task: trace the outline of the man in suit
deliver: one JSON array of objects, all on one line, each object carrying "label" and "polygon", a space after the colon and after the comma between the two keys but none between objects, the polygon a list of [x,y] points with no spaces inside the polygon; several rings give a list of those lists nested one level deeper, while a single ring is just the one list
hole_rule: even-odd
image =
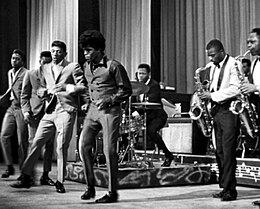
[{"label": "man in suit", "polygon": [[[213,39],[206,45],[206,51],[210,61],[205,67],[210,70],[208,81],[210,81],[210,91],[205,91],[200,96],[201,99],[210,100],[212,105],[211,113],[213,118],[213,125],[215,133],[216,147],[216,159],[219,171],[219,186],[224,189],[220,193],[213,194],[213,198],[219,198],[223,201],[229,201],[236,200],[237,196],[236,183],[236,177],[235,175],[237,162],[236,159],[236,141],[238,136],[239,130],[238,116],[232,113],[229,109],[232,100],[235,100],[237,95],[239,95],[239,81],[237,71],[235,64],[236,60],[225,52],[223,45],[219,40]],[[238,67],[241,72],[242,64],[238,61]]]},{"label": "man in suit", "polygon": [[260,71],[260,63],[259,59],[260,53],[260,28],[255,28],[251,30],[251,31],[248,38],[247,44],[251,54],[256,57],[253,61],[251,67],[248,77],[249,82],[245,82],[241,85],[240,89],[243,94],[251,94],[250,97],[250,101],[253,102],[259,115],[260,113],[260,99],[259,95],[260,89],[260,75],[259,77]]},{"label": "man in suit", "polygon": [[[31,148],[36,131],[40,121],[44,114],[44,106],[45,102],[43,98],[40,98],[37,94],[37,90],[42,87],[46,86],[42,73],[41,66],[37,69],[27,71],[24,77],[21,96],[21,104],[25,122],[28,124],[29,142],[29,154],[31,149]],[[52,159],[53,149],[53,140],[55,133],[47,142],[46,141],[44,155],[43,170],[43,174],[40,180],[41,185],[47,185],[54,186],[54,182],[49,178],[48,174],[51,170]],[[52,59],[50,51],[44,51],[40,53],[40,58],[39,62],[42,67],[45,64],[50,63]]]},{"label": "man in suit", "polygon": [[87,189],[80,199],[87,200],[95,197],[95,181],[93,167],[93,161],[92,152],[93,144],[98,133],[102,128],[103,136],[103,150],[105,155],[108,173],[108,194],[99,199],[96,200],[97,203],[109,203],[118,201],[117,184],[118,163],[117,144],[119,136],[119,127],[121,119],[121,109],[120,104],[128,99],[132,92],[131,84],[126,71],[122,64],[115,60],[111,60],[104,54],[105,46],[105,40],[103,36],[99,31],[91,30],[86,30],[80,37],[80,43],[81,47],[84,51],[86,62],[84,65],[85,76],[88,83],[88,93],[85,108],[87,111],[82,131],[80,135],[79,144],[80,155],[83,163],[84,172],[87,184]]},{"label": "man in suit", "polygon": [[21,170],[22,178],[10,186],[17,188],[30,188],[30,176],[37,161],[41,153],[42,146],[52,137],[54,133],[57,133],[56,141],[57,145],[56,151],[57,153],[57,171],[58,169],[57,180],[55,184],[57,193],[65,193],[66,191],[64,185],[63,185],[66,168],[67,154],[70,141],[72,137],[73,128],[77,109],[77,98],[76,93],[80,89],[85,89],[85,82],[82,69],[78,63],[71,63],[65,60],[67,53],[65,43],[60,41],[54,41],[51,46],[52,62],[41,67],[44,78],[46,82],[46,87],[39,88],[37,92],[38,95],[45,98],[46,103],[45,113],[38,126],[33,142],[30,153],[26,159]]},{"label": "man in suit", "polygon": [[[247,41],[248,50],[249,49],[252,56],[256,56],[257,57],[253,60],[249,74],[248,79],[250,83],[244,81],[240,87],[241,92],[246,95],[250,95],[250,102],[251,102],[255,105],[257,114],[258,114],[258,122],[259,124],[260,110],[260,95],[259,97],[260,91],[260,62],[259,58],[260,54],[260,28],[255,28],[250,31]],[[260,201],[255,201],[254,200],[253,205],[257,205],[260,206]],[[259,135],[260,134],[258,130],[258,137]]]},{"label": "man in suit", "polygon": [[[157,145],[159,150],[163,151],[165,155],[165,159],[162,165],[164,167],[169,167],[174,157],[173,156],[166,146],[159,132],[165,125],[168,117],[162,106],[161,97],[161,92],[159,83],[153,79],[152,79],[150,75],[151,71],[149,64],[140,64],[136,73],[138,81],[148,85],[149,90],[146,94],[142,94],[138,96],[137,101],[141,102],[145,102],[158,103],[159,105],[146,110],[146,114],[147,142],[151,142]],[[138,118],[139,116],[144,114],[143,110],[140,109],[132,113],[133,116]]]},{"label": "man in suit", "polygon": [[11,106],[7,110],[4,117],[2,124],[1,135],[1,143],[4,157],[7,167],[6,171],[2,174],[1,178],[7,178],[11,175],[14,175],[15,169],[14,171],[12,153],[11,139],[15,132],[17,133],[18,143],[18,150],[19,164],[20,169],[25,159],[27,154],[28,144],[28,132],[26,123],[25,123],[21,108],[20,98],[22,87],[23,79],[25,74],[27,70],[24,66],[26,60],[25,55],[21,50],[15,49],[12,54],[11,61],[12,68],[8,72],[9,90],[8,88],[7,93],[3,94],[9,99],[9,96],[11,101]]}]

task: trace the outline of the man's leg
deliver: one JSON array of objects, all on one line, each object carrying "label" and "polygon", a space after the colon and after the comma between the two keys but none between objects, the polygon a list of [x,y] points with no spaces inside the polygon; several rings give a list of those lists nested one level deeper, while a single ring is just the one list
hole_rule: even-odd
[{"label": "man's leg", "polygon": [[120,107],[115,106],[117,107],[112,107],[111,109],[106,111],[100,112],[100,120],[102,125],[103,131],[103,150],[106,158],[106,162],[107,166],[109,182],[108,189],[109,193],[101,198],[96,200],[97,203],[104,203],[117,202],[118,198],[117,187],[118,181],[117,183],[118,169],[118,160],[117,147],[117,143],[119,136],[119,127],[120,123],[121,113]]},{"label": "man's leg", "polygon": [[15,119],[12,108],[8,108],[6,113],[4,116],[2,124],[1,133],[1,142],[4,159],[7,166],[7,170],[3,173],[1,177],[4,178],[8,178],[9,176],[14,174],[14,170],[13,163],[12,153],[11,138],[14,134],[15,133],[16,125]]},{"label": "man's leg", "polygon": [[28,125],[25,123],[23,114],[21,109],[17,109],[19,110],[15,110],[15,116],[17,127],[17,135],[19,148],[18,151],[19,160],[19,164],[20,170],[22,166],[25,159],[27,155],[29,142],[28,141]]},{"label": "man's leg", "polygon": [[93,144],[95,143],[96,137],[101,128],[100,124],[92,120],[92,119],[91,115],[87,115],[84,121],[83,128],[80,135],[79,142],[79,152],[81,160],[82,160],[85,178],[87,184],[87,188],[83,195],[82,194],[81,199],[86,200],[90,199],[95,197],[95,180],[93,168]]},{"label": "man's leg", "polygon": [[55,124],[57,131],[57,139],[56,137],[57,143],[57,149],[56,147],[57,153],[57,163],[58,173],[56,185],[57,192],[61,193],[65,193],[65,189],[63,185],[66,170],[66,166],[68,149],[71,139],[72,136],[75,119],[76,114],[74,113],[69,113],[65,111],[61,111],[63,112],[56,112]]}]

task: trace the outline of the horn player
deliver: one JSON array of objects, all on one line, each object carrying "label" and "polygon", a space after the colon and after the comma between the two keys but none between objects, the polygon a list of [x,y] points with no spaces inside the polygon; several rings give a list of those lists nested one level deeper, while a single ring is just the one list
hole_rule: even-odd
[{"label": "horn player", "polygon": [[[232,113],[229,109],[231,101],[239,94],[239,82],[235,66],[235,59],[226,53],[222,43],[218,39],[213,39],[206,45],[206,52],[210,62],[208,63],[206,67],[210,67],[210,71],[208,80],[210,81],[210,91],[203,92],[200,96],[201,99],[207,99],[211,101],[211,114],[213,118],[213,126],[215,134],[215,139],[216,149],[215,151],[216,159],[219,171],[219,186],[223,190],[212,195],[215,198],[219,198],[223,201],[231,201],[236,200],[237,196],[236,184],[236,167],[237,163],[236,158],[236,142],[238,135],[239,126],[238,120],[238,116]],[[240,69],[243,67],[239,65]]]},{"label": "horn player", "polygon": [[[260,28],[255,28],[250,31],[247,41],[247,46],[250,51],[251,55],[257,57],[253,60],[248,78],[249,84],[248,82],[243,83],[240,87],[241,92],[244,94],[250,94],[250,98],[249,96],[250,102],[251,102],[255,105],[257,114],[259,115],[260,113],[260,99],[259,95],[260,89],[260,63],[259,59],[260,53]],[[254,200],[253,205],[259,205],[260,207],[260,201],[255,201]],[[258,135],[259,137],[259,133],[258,131]]]}]

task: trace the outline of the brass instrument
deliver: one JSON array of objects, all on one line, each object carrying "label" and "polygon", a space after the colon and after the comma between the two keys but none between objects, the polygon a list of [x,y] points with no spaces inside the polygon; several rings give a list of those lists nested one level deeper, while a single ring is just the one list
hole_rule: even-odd
[{"label": "brass instrument", "polygon": [[[249,99],[248,95],[245,95],[241,93],[240,94],[237,98],[237,100],[231,102],[230,108],[229,108],[234,114],[239,115],[239,117],[241,124],[245,129],[248,135],[252,138],[256,138],[259,130],[258,116],[254,106],[249,100]],[[240,83],[243,83],[245,78],[243,73],[241,73],[238,67],[237,61],[245,57],[250,51],[247,51],[244,55],[236,57],[235,60],[236,58],[235,66]]]},{"label": "brass instrument", "polygon": [[205,67],[206,68],[198,68],[195,73],[195,77],[194,77],[196,81],[195,83],[196,87],[196,90],[192,97],[191,102],[191,107],[189,113],[191,119],[196,121],[202,132],[204,136],[209,137],[211,137],[212,131],[212,117],[208,108],[208,102],[210,101],[200,99],[199,96],[201,93],[209,90],[209,82],[210,81],[206,80],[202,83],[201,84],[200,77],[200,72],[208,69],[210,69]]}]

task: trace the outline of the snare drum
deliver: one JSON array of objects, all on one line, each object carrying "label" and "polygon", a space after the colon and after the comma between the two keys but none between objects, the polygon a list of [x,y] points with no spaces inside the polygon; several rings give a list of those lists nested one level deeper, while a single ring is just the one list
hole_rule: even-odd
[{"label": "snare drum", "polygon": [[129,117],[124,115],[123,115],[120,125],[120,134],[127,134],[131,132],[132,133],[136,133],[140,131],[143,125],[143,120],[142,118],[138,119],[133,117],[134,118],[129,119]]}]

